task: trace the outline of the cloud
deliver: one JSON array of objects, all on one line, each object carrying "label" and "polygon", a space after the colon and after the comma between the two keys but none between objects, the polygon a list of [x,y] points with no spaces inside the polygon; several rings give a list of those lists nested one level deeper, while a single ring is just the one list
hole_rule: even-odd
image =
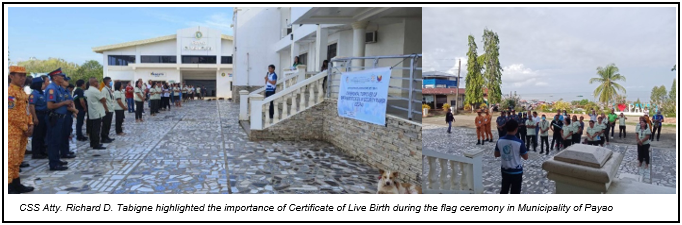
[{"label": "cloud", "polygon": [[[422,28],[423,39],[424,68],[442,71],[456,71],[456,58],[462,58],[463,78],[466,73],[466,56],[468,49],[468,35],[474,36],[479,56],[484,53],[482,36],[484,29],[490,29],[498,34],[500,42],[500,64],[504,68],[502,92],[517,91],[521,93],[586,92],[591,93],[597,85],[588,83],[589,79],[595,77],[597,67],[615,63],[620,69],[620,73],[627,77],[627,82],[619,83],[624,86],[641,86],[646,89],[663,84],[660,79],[672,81],[675,74],[669,71],[677,57],[677,39],[676,30],[677,24],[676,7],[572,7],[568,8],[556,7],[440,7],[436,8],[426,7],[423,10],[423,23],[429,25]],[[648,94],[638,97],[649,98]]]},{"label": "cloud", "polygon": [[543,80],[543,78],[539,72],[526,67],[522,64],[513,64],[503,68],[502,77],[503,86],[511,86],[517,88],[523,87],[546,86],[549,84]]}]

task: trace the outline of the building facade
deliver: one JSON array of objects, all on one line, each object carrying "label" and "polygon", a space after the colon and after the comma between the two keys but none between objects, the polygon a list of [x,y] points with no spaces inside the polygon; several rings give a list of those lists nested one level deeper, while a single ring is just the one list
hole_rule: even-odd
[{"label": "building facade", "polygon": [[184,83],[188,85],[203,86],[207,89],[207,95],[225,99],[232,98],[233,76],[233,59],[234,45],[232,36],[224,35],[218,30],[205,27],[193,27],[179,30],[175,34],[149,39],[96,47],[92,48],[94,52],[103,54],[103,64],[104,76],[124,82],[133,82],[141,78],[145,83],[149,80],[158,81],[164,81],[172,83]]},{"label": "building facade", "polygon": [[[421,8],[369,7],[251,7],[244,8],[236,7],[233,15],[235,40],[234,63],[234,83],[233,96],[236,96],[239,90],[253,91],[265,85],[264,78],[268,65],[275,65],[277,74],[283,74],[284,69],[292,67],[294,57],[299,56],[301,64],[306,65],[306,72],[314,74],[320,71],[323,61],[338,57],[350,57],[400,55],[421,53],[421,41]],[[400,58],[393,60],[383,60],[375,65],[378,67],[407,65],[408,61],[401,64]],[[406,86],[408,81],[392,78],[391,86]],[[395,71],[391,77],[409,77],[409,72]],[[358,61],[356,66],[373,65],[373,60]],[[421,73],[415,76],[421,77]]]},{"label": "building facade", "polygon": [[465,96],[465,88],[459,88],[459,78],[455,75],[450,74],[437,71],[431,71],[429,72],[424,72],[422,77],[424,77],[422,86],[423,102],[424,104],[428,104],[432,109],[441,109],[444,103],[450,104],[452,107],[456,105],[458,109],[462,109]]}]

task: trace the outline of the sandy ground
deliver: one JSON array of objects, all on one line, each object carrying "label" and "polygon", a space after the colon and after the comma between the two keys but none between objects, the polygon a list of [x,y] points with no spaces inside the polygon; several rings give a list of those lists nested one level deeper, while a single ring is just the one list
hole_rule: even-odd
[{"label": "sandy ground", "polygon": [[[677,127],[664,125],[661,129],[660,141],[655,140],[651,142],[651,147],[666,148],[676,148]],[[614,140],[609,140],[612,142],[619,143],[636,145],[635,132],[635,122],[626,122],[626,126],[627,138],[619,139],[618,136],[618,127],[615,128]],[[476,114],[461,114],[455,116],[455,121],[452,126],[458,127],[475,128],[474,121]],[[444,116],[438,116],[425,118],[421,121],[425,125],[446,125]],[[499,115],[499,113],[493,113],[493,121],[492,125],[495,126],[495,120]],[[628,117],[628,121],[636,121],[638,117]],[[551,137],[553,131],[549,130]]]}]

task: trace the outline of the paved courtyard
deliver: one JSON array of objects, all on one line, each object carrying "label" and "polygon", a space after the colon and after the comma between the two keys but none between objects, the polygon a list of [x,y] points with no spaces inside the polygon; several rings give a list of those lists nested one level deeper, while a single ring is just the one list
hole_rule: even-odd
[{"label": "paved courtyard", "polygon": [[135,123],[134,114],[126,112],[124,127],[125,136],[116,136],[112,126],[111,137],[116,139],[112,144],[105,144],[107,150],[91,150],[88,142],[71,143],[71,147],[78,157],[74,159],[67,159],[69,170],[54,172],[48,170],[47,159],[33,160],[28,154],[25,160],[31,165],[21,171],[22,183],[36,187],[35,193],[45,194],[58,193],[84,194],[89,193],[142,194],[161,193],[219,193],[223,194],[238,193],[263,193],[267,194],[290,193],[375,193],[378,171],[344,154],[329,143],[312,141],[288,142],[250,142],[238,122],[239,105],[226,101],[197,101],[183,104],[182,108],[173,107],[171,112],[163,111],[155,117],[144,115],[145,123]]},{"label": "paved courtyard", "polygon": [[[476,145],[476,136],[475,129],[458,127],[453,127],[452,134],[447,133],[447,126],[431,125],[425,125],[423,132],[424,149],[456,155],[460,155],[467,149],[479,148],[484,149],[483,162],[483,179],[484,193],[499,193],[501,184],[501,176],[499,166],[499,159],[494,158],[494,143],[487,142],[484,146]],[[637,150],[635,145],[620,144],[612,142],[607,148],[626,154],[617,173],[644,174],[644,182],[669,187],[676,187],[676,165],[677,149],[656,148],[653,143],[650,170],[640,170],[637,166]],[[528,160],[524,161],[524,173],[521,193],[540,194],[550,194],[554,192],[555,183],[546,178],[547,172],[541,169],[542,163],[557,153],[555,148],[548,156],[544,154],[540,155],[538,145],[538,152],[530,151]],[[423,163],[423,175],[427,183],[428,164],[424,158]],[[493,131],[494,141],[498,140],[497,131]]]}]

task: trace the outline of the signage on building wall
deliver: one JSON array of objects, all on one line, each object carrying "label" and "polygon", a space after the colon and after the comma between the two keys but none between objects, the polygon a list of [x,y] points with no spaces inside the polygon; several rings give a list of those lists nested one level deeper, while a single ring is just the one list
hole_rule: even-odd
[{"label": "signage on building wall", "polygon": [[224,77],[226,76],[226,73],[222,72],[224,73],[221,73],[221,76]]},{"label": "signage on building wall", "polygon": [[337,106],[339,116],[358,120],[380,125],[385,125],[386,117],[387,98],[388,89],[391,73],[390,66],[383,68],[379,68],[354,72],[344,72],[340,80],[339,92]]},{"label": "signage on building wall", "polygon": [[[184,50],[197,51],[208,51],[212,50],[212,47],[211,46],[207,46],[207,42],[206,41],[202,41],[196,40],[190,43],[190,45],[184,46]],[[195,34],[195,38],[197,39],[201,39],[203,36],[203,34],[199,31],[198,30]]]},{"label": "signage on building wall", "polygon": [[166,75],[163,73],[159,73],[151,72],[150,75],[156,77],[160,77]]}]

